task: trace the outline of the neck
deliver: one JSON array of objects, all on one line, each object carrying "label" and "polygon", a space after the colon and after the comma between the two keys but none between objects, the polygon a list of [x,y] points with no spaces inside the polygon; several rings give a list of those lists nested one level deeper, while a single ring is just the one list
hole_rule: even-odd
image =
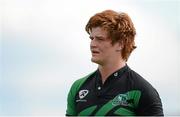
[{"label": "neck", "polygon": [[116,71],[121,68],[125,66],[126,64],[126,62],[125,61],[121,61],[116,64],[99,65],[98,67],[101,74],[102,81],[103,85],[104,83],[109,76]]}]

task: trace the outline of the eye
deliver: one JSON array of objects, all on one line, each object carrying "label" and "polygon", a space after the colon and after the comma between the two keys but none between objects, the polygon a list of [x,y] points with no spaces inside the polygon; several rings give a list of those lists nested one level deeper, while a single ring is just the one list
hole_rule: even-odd
[{"label": "eye", "polygon": [[103,41],[105,39],[100,37],[99,37],[95,38],[100,41]]},{"label": "eye", "polygon": [[94,38],[90,36],[91,37],[89,37],[92,41]]}]

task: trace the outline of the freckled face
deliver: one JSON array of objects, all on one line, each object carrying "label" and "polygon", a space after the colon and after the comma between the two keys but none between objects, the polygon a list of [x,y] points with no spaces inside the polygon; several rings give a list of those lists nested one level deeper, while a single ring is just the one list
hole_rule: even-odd
[{"label": "freckled face", "polygon": [[117,53],[116,51],[118,47],[118,44],[117,44],[112,45],[111,41],[112,42],[110,38],[108,38],[108,34],[107,31],[100,27],[95,27],[97,28],[92,28],[91,32],[90,33],[90,38],[91,40],[90,47],[92,55],[91,61],[98,64],[103,65],[111,61],[116,57]]}]

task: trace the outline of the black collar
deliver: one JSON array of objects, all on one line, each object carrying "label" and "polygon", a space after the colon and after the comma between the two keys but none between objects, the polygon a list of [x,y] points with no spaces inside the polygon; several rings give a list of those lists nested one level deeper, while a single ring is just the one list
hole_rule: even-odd
[{"label": "black collar", "polygon": [[106,80],[104,83],[105,84],[102,84],[102,80],[101,75],[99,69],[96,71],[96,75],[95,76],[97,83],[101,86],[105,85],[103,86],[105,86],[109,84],[113,79],[121,78],[122,74],[126,71],[127,71],[128,67],[129,68],[127,64],[125,66],[112,73]]}]

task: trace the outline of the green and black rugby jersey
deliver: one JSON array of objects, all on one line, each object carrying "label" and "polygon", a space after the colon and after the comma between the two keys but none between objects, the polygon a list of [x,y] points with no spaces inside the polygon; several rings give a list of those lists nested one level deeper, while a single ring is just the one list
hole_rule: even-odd
[{"label": "green and black rugby jersey", "polygon": [[161,100],[157,91],[144,79],[134,71],[132,70],[126,65],[126,66],[113,73],[113,74],[108,77],[104,84],[102,84],[101,77],[99,70],[96,71],[92,73],[87,76],[76,81],[74,83],[72,86],[68,95],[68,101],[66,115],[69,116],[71,115],[76,116],[104,116],[108,115],[117,116],[123,115],[121,116],[146,115],[156,115],[163,116],[163,112]]}]

